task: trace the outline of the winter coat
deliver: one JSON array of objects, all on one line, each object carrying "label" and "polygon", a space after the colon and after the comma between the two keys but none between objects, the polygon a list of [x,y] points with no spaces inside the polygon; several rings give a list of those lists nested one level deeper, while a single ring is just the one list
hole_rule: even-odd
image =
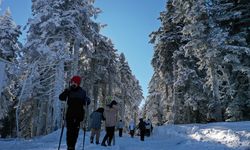
[{"label": "winter coat", "polygon": [[119,121],[117,125],[117,126],[118,129],[122,129],[124,127],[124,123],[121,121]]},{"label": "winter coat", "polygon": [[138,128],[142,131],[144,131],[146,128],[146,123],[144,121],[140,121],[138,125]]},{"label": "winter coat", "polygon": [[133,121],[131,121],[129,125],[129,130],[135,130],[135,125]]},{"label": "winter coat", "polygon": [[103,114],[100,112],[94,111],[90,116],[91,120],[90,124],[90,128],[100,129],[101,127],[102,120],[104,120]]},{"label": "winter coat", "polygon": [[151,129],[152,124],[150,120],[147,120],[146,123],[146,129]]},{"label": "winter coat", "polygon": [[82,88],[78,86],[79,87],[67,89],[62,93],[59,95],[59,99],[63,101],[66,101],[67,98],[67,106],[66,120],[73,120],[75,119],[80,122],[81,121],[83,120],[84,116],[84,108],[83,108],[85,104],[89,105],[90,104],[90,100],[89,99],[86,95],[86,91],[82,89]]},{"label": "winter coat", "polygon": [[118,119],[118,106],[116,105],[111,106],[113,107],[107,106],[106,106],[104,110],[105,126],[108,127],[115,127]]}]

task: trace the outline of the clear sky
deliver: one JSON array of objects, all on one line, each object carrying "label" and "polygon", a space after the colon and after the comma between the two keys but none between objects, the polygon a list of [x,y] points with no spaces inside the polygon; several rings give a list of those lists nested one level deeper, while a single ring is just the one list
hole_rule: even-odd
[{"label": "clear sky", "polygon": [[[157,18],[160,16],[160,12],[164,10],[165,6],[166,0],[96,0],[95,6],[100,8],[103,12],[98,16],[97,22],[109,25],[103,29],[101,33],[111,39],[119,53],[122,52],[124,53],[132,71],[139,81],[142,87],[145,97],[147,94],[147,87],[153,73],[153,69],[151,65],[151,61],[153,53],[153,45],[148,43],[149,39],[149,34],[156,30],[160,27],[160,22]],[[31,0],[2,0],[2,7],[1,15],[6,8],[6,7],[10,7],[14,21],[19,25],[24,26],[27,22],[28,18],[31,17]],[[25,42],[25,34],[24,32],[20,39]]]}]

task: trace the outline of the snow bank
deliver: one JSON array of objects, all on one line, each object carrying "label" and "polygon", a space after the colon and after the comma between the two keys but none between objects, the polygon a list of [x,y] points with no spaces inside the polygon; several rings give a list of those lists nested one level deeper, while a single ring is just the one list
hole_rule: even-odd
[{"label": "snow bank", "polygon": [[[194,124],[172,125],[167,125],[163,126],[155,127],[153,131],[153,136],[149,137],[145,137],[145,141],[140,141],[140,137],[136,136],[132,138],[127,134],[129,133],[124,133],[123,137],[118,137],[116,132],[116,146],[107,147],[99,146],[101,145],[90,144],[89,137],[90,133],[88,131],[86,135],[85,149],[88,150],[155,150],[195,150],[193,149],[202,150],[250,150],[250,121],[245,122],[236,122],[230,123],[226,122],[205,124]],[[12,139],[8,140],[0,139],[0,150],[53,150],[57,149],[60,134],[60,130],[57,131],[46,136],[40,137],[35,138],[30,140],[16,139]],[[76,150],[82,149],[83,133],[84,132],[80,131],[79,138],[77,143]],[[64,133],[61,150],[66,150],[66,138]],[[104,133],[102,131],[100,141],[104,137]]]},{"label": "snow bank", "polygon": [[239,149],[250,150],[250,121],[245,121],[247,122],[222,122],[218,123],[202,124],[197,124],[175,125],[168,125],[156,128],[155,132],[154,132],[156,136],[158,136],[162,137],[166,136],[169,138],[181,138],[185,139],[189,141],[196,140],[197,142],[204,143],[211,143],[219,145],[224,145],[229,149]]}]

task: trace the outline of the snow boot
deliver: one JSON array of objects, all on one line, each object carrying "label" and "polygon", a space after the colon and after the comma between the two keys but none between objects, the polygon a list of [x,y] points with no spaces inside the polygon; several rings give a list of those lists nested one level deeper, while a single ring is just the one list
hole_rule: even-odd
[{"label": "snow boot", "polygon": [[93,141],[94,137],[90,137],[90,143],[93,144]]},{"label": "snow boot", "polygon": [[107,146],[104,142],[100,145],[103,146],[107,147],[105,146]]},{"label": "snow boot", "polygon": [[99,141],[96,141],[97,146],[99,143]]},{"label": "snow boot", "polygon": [[75,148],[73,147],[68,147],[67,150],[75,150]]}]

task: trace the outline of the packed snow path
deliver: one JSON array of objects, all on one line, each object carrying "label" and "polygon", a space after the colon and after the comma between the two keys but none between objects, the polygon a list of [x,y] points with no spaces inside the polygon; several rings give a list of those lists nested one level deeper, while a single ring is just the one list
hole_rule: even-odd
[{"label": "packed snow path", "polygon": [[[111,146],[105,147],[89,143],[89,131],[86,135],[85,150],[195,150],[193,149],[201,150],[229,150],[233,149],[242,150],[250,150],[250,122],[220,123],[200,124],[178,125],[168,125],[155,128],[154,131],[153,136],[149,137],[145,137],[145,141],[141,142],[138,136],[131,138],[126,132],[123,137],[118,137],[116,133],[116,146]],[[43,137],[39,137],[31,140],[20,140],[14,139],[10,140],[0,139],[0,150],[57,150],[60,131],[59,130],[51,134]],[[77,146],[77,150],[81,150],[82,148],[83,132],[81,131],[78,139]],[[65,133],[62,141],[61,150],[66,150]],[[101,140],[103,139],[104,133],[103,131],[101,135]]]}]

